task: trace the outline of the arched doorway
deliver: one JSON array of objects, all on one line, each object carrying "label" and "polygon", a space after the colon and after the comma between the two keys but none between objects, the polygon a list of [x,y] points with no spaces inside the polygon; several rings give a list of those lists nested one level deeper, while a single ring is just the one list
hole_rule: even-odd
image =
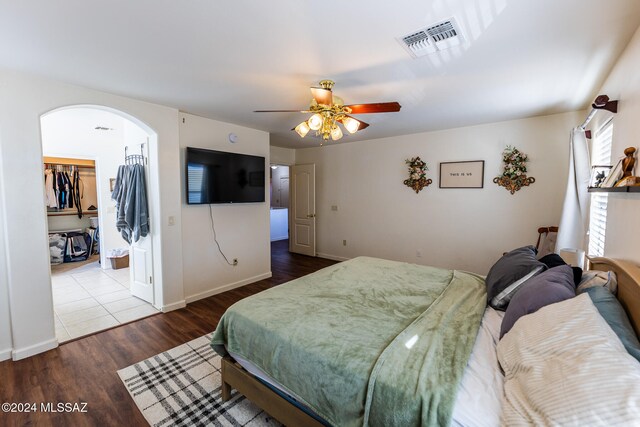
[{"label": "arched doorway", "polygon": [[[76,190],[82,186],[82,196],[87,198],[81,209],[77,205],[70,211],[69,204],[61,204],[62,209],[48,206],[47,220],[50,237],[64,242],[63,269],[52,265],[52,279],[56,332],[59,343],[157,313],[156,305],[160,305],[159,293],[154,290],[153,233],[130,245],[122,238],[116,227],[117,215],[115,201],[111,200],[111,191],[119,166],[125,163],[125,154],[139,154],[147,163],[149,158],[149,145],[157,142],[157,134],[145,124],[126,113],[107,107],[92,105],[76,105],[53,110],[41,116],[41,130],[44,164],[61,169],[63,173],[67,170],[85,171],[85,179],[75,186]],[[86,260],[81,267],[75,267],[72,253],[79,251],[81,258],[84,254],[83,240],[89,255],[93,252],[95,239],[84,239],[93,230],[98,233],[99,261]],[[124,267],[125,257],[110,260],[115,250],[129,250],[129,267]],[[153,203],[154,195],[148,192],[148,205]],[[95,188],[95,198],[90,197],[92,184]],[[73,233],[80,233],[81,237],[75,240]],[[85,165],[74,168],[74,163]],[[149,167],[146,172],[149,183]]]}]

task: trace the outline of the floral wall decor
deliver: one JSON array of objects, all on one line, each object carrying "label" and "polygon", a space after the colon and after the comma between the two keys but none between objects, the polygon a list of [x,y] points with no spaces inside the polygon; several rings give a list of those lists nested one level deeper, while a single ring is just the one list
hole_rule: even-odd
[{"label": "floral wall decor", "polygon": [[431,184],[432,180],[426,178],[426,171],[429,170],[425,162],[420,159],[417,155],[416,157],[409,159],[405,160],[406,164],[408,165],[409,179],[404,180],[404,184],[409,187],[413,189],[417,194],[425,187]]},{"label": "floral wall decor", "polygon": [[535,182],[535,178],[526,176],[527,171],[526,164],[528,160],[527,155],[516,148],[508,145],[502,154],[504,165],[504,167],[502,175],[494,178],[492,182],[504,187],[513,194],[524,186],[528,186]]}]

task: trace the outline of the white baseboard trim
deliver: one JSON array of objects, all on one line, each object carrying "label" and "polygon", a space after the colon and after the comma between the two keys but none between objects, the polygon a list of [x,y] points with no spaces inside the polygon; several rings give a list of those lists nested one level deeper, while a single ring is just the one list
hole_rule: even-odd
[{"label": "white baseboard trim", "polygon": [[230,290],[252,283],[265,279],[272,277],[272,273],[270,271],[266,273],[229,284],[220,287],[196,294],[186,297],[185,300],[187,304],[194,302],[201,299],[205,298]]},{"label": "white baseboard trim", "polygon": [[287,235],[283,236],[279,236],[271,237],[271,242],[277,241],[284,240],[288,239],[290,237]]},{"label": "white baseboard trim", "polygon": [[161,309],[162,312],[165,313],[176,310],[186,307],[186,300],[183,300],[163,306]]},{"label": "white baseboard trim", "polygon": [[12,352],[12,358],[14,361],[23,359],[58,347],[58,342],[56,338],[54,338],[49,340],[26,347],[18,349],[14,349]]},{"label": "white baseboard trim", "polygon": [[329,254],[321,253],[317,253],[316,255],[321,258],[323,258],[336,261],[346,261],[350,259],[351,258],[342,257]]},{"label": "white baseboard trim", "polygon": [[10,349],[0,350],[0,361],[11,359],[12,355],[12,349],[8,348]]}]

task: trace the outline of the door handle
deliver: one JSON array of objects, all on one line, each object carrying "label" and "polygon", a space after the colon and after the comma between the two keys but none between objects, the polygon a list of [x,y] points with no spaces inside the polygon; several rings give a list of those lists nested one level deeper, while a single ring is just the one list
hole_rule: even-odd
[{"label": "door handle", "polygon": [[314,218],[317,216],[314,214],[307,214],[306,217],[309,218]]}]

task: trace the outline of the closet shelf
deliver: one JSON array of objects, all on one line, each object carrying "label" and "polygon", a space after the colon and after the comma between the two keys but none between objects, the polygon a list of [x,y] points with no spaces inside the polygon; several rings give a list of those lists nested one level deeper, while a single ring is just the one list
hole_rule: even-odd
[{"label": "closet shelf", "polygon": [[44,156],[43,161],[44,164],[50,164],[64,166],[75,166],[79,168],[95,169],[95,160],[80,159],[76,159],[56,157],[52,157]]},{"label": "closet shelf", "polygon": [[[69,211],[62,211],[60,212],[48,211],[46,216],[68,216],[77,215],[78,213],[76,210],[75,212]],[[82,211],[82,214],[85,215],[98,216],[98,211],[96,210],[91,210],[89,211]]]},{"label": "closet shelf", "polygon": [[64,166],[73,166],[77,168],[82,169],[95,170],[95,166],[82,165],[61,163],[44,163],[44,165]]}]

